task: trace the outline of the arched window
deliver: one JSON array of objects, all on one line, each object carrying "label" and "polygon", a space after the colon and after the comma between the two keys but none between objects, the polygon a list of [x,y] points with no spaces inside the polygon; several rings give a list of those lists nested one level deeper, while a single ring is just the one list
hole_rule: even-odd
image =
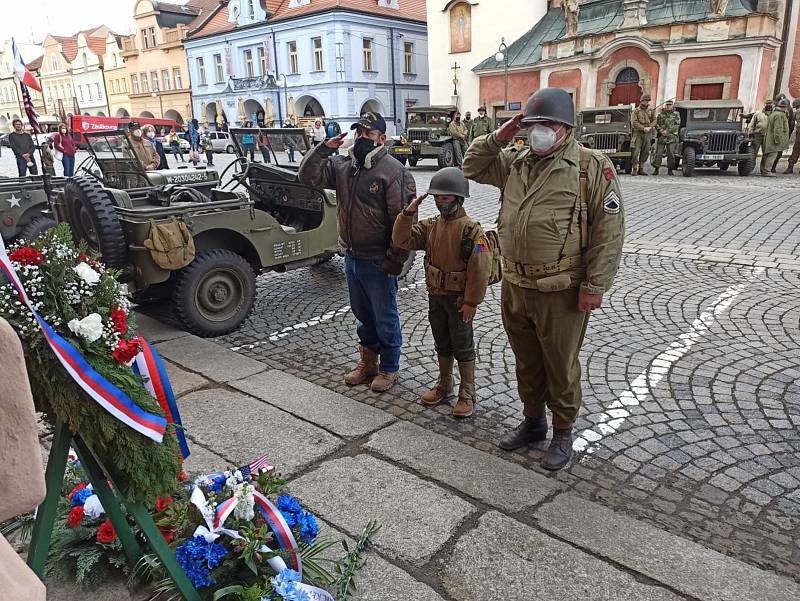
[{"label": "arched window", "polygon": [[622,84],[626,84],[639,83],[640,78],[637,70],[631,67],[626,67],[620,71],[615,80],[616,85]]}]

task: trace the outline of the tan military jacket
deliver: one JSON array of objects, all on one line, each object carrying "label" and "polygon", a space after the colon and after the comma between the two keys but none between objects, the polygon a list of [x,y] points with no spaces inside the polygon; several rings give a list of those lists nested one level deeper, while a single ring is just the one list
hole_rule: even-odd
[{"label": "tan military jacket", "polygon": [[145,171],[149,171],[157,169],[160,163],[160,159],[153,145],[142,137],[138,139],[130,134],[129,139],[135,155]]},{"label": "tan military jacket", "polygon": [[[437,295],[463,295],[463,303],[475,307],[483,301],[491,272],[492,258],[485,235],[479,224],[468,216],[463,207],[451,218],[436,217],[424,220],[416,224],[413,223],[414,216],[403,211],[398,215],[393,228],[392,242],[395,246],[408,250],[426,250],[426,282],[429,293]],[[466,228],[473,225],[473,250],[466,262],[461,258],[461,246]]]},{"label": "tan military jacket", "polygon": [[[621,191],[614,167],[608,158],[598,151],[592,151],[587,173],[588,240],[581,241],[581,227],[574,227],[573,212],[580,185],[580,145],[571,137],[558,151],[546,157],[536,157],[527,147],[520,149],[515,145],[508,146],[498,141],[495,133],[475,140],[465,156],[463,168],[465,176],[478,182],[493,185],[502,190],[502,201],[498,222],[498,232],[502,254],[506,258],[523,265],[540,265],[553,263],[564,257],[582,256],[582,265],[565,271],[572,278],[572,287],[580,287],[590,293],[605,293],[611,286],[620,262],[624,235],[624,215]],[[538,277],[505,270],[503,276],[505,280],[522,287],[535,288]]]},{"label": "tan military jacket", "polygon": [[644,133],[645,128],[653,126],[655,122],[655,112],[651,109],[645,109],[638,105],[631,115],[631,120],[632,128],[634,132]]},{"label": "tan military jacket", "polygon": [[458,123],[454,120],[448,125],[448,134],[454,138],[462,140],[466,140],[467,132],[463,122]]}]

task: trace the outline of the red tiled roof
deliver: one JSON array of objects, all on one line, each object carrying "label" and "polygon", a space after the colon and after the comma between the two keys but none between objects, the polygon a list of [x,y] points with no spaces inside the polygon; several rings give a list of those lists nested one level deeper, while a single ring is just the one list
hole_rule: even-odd
[{"label": "red tiled roof", "polygon": [[62,53],[70,63],[77,57],[77,35],[74,36],[52,36],[60,43],[61,47]]},{"label": "red tiled roof", "polygon": [[190,29],[199,27],[203,25],[217,9],[221,7],[220,0],[189,0],[185,6],[193,9],[197,11],[197,17],[188,25]]},{"label": "red tiled roof", "polygon": [[226,4],[217,6],[214,12],[207,16],[206,20],[196,29],[190,32],[190,37],[200,37],[217,33],[234,30],[236,27],[236,23],[229,22],[229,12]]},{"label": "red tiled roof", "polygon": [[[398,0],[399,10],[380,6],[377,0],[311,0],[309,4],[290,8],[288,0],[281,0],[271,21],[277,21],[333,9],[343,9],[383,16],[390,16],[423,22],[427,21],[426,8],[426,0]],[[278,3],[272,0],[272,4]]]},{"label": "red tiled roof", "polygon": [[181,14],[194,14],[197,12],[192,2],[182,5],[171,3],[158,1],[154,3],[154,8],[160,12],[169,12]]},{"label": "red tiled roof", "polygon": [[43,62],[44,56],[42,55],[30,62],[26,65],[28,69],[32,72],[38,71],[40,69]]}]

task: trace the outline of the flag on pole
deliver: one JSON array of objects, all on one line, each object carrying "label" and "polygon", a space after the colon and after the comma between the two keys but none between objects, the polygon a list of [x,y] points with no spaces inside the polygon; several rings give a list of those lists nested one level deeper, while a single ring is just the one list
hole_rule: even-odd
[{"label": "flag on pole", "polygon": [[13,38],[12,39],[12,46],[14,58],[14,70],[17,77],[23,86],[23,90],[26,85],[40,92],[43,92],[39,82],[30,70],[26,66],[21,56],[18,48]]},{"label": "flag on pole", "polygon": [[35,110],[27,86],[22,83],[20,83],[23,105],[24,110],[28,118],[29,123],[34,133],[38,134],[42,132],[38,119],[38,115]]}]

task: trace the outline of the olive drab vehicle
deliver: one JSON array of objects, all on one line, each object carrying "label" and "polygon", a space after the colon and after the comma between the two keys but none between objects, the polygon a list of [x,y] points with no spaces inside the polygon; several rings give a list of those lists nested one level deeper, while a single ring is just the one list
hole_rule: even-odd
[{"label": "olive drab vehicle", "polygon": [[739,175],[747,176],[755,169],[756,158],[745,130],[742,112],[743,106],[739,100],[699,100],[675,102],[675,108],[680,113],[682,126],[679,135],[679,150],[682,172],[685,177],[690,177],[696,168],[717,166],[720,171],[725,171],[732,165],[736,163]]},{"label": "olive drab vehicle", "polygon": [[[500,129],[500,127],[520,113],[519,109],[515,111],[505,110],[498,110],[495,115],[495,130]],[[527,130],[523,128],[514,135],[514,143],[518,146],[524,146],[528,144],[527,135]]]},{"label": "olive drab vehicle", "polygon": [[[336,199],[334,192],[310,188],[297,182],[297,166],[289,166],[284,150],[288,142],[304,152],[309,146],[303,129],[230,129],[240,156],[221,173],[204,169],[184,169],[143,172],[123,131],[87,135],[87,142],[102,172],[101,179],[89,173],[73,178],[54,202],[58,219],[69,224],[76,238],[86,241],[90,250],[108,265],[121,271],[123,279],[138,300],[171,300],[176,317],[186,330],[201,336],[219,336],[238,328],[254,305],[256,274],[266,271],[284,271],[320,263],[332,257],[337,250]],[[268,150],[272,162],[250,162],[243,156],[241,140],[244,135],[255,135]]]},{"label": "olive drab vehicle", "polygon": [[631,118],[632,108],[626,105],[621,106],[589,108],[582,110],[578,117],[577,139],[583,145],[589,148],[601,151],[613,162],[616,168],[630,174],[632,170],[631,147]]},{"label": "olive drab vehicle", "polygon": [[[51,209],[50,201],[42,176],[0,178],[0,236],[7,246],[18,240],[32,241],[38,238],[40,234],[56,225]],[[62,177],[50,177],[51,194],[63,188],[67,179]]]},{"label": "olive drab vehicle", "polygon": [[455,163],[455,154],[452,137],[447,131],[454,115],[458,110],[455,105],[444,106],[414,107],[408,109],[407,114],[405,132],[400,136],[392,139],[387,145],[388,152],[403,164],[407,163],[412,167],[416,166],[419,160],[431,158],[436,160],[439,168],[452,167]]}]

